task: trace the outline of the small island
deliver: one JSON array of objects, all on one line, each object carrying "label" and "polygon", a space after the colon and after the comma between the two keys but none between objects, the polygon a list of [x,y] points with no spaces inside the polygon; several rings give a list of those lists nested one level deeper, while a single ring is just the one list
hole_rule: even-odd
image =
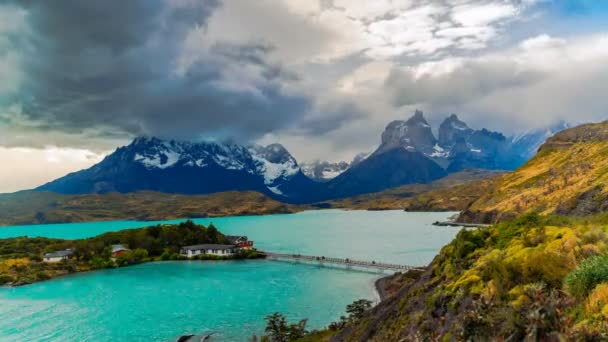
[{"label": "small island", "polygon": [[253,247],[253,242],[248,240],[246,236],[230,236],[220,233],[213,224],[206,227],[188,220],[178,224],[166,224],[106,233],[90,238],[78,240],[69,240],[38,237],[22,237],[3,239],[0,245],[0,286],[18,286],[46,280],[68,274],[99,269],[121,267],[152,261],[187,260],[220,260],[264,258],[263,254],[257,252]]}]

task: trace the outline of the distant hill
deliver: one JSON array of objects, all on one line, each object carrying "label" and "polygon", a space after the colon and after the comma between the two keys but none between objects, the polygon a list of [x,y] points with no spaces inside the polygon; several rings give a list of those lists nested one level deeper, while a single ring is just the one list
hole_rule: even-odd
[{"label": "distant hill", "polygon": [[49,192],[39,192],[25,191],[12,194],[0,194],[0,226],[13,225],[55,223],[100,221],[111,220],[160,220],[186,218],[293,213],[304,208],[290,205],[273,200],[259,193],[249,192],[228,192],[206,195],[183,195],[152,192],[147,191],[124,194],[117,193],[97,194],[61,194]]},{"label": "distant hill", "polygon": [[543,214],[588,215],[608,210],[608,189],[606,185],[608,181],[608,121],[596,124],[587,124],[565,130],[548,139],[535,157],[514,172],[504,175],[493,190],[488,192],[473,203],[459,218],[464,221],[475,222],[492,222],[505,220],[527,212],[535,211]]},{"label": "distant hill", "polygon": [[334,201],[327,203],[333,207],[342,208],[376,210],[404,209],[410,211],[457,211],[464,210],[473,201],[480,197],[504,172],[500,171],[476,169],[467,169],[450,175],[430,183],[405,185],[375,193],[365,194]]}]

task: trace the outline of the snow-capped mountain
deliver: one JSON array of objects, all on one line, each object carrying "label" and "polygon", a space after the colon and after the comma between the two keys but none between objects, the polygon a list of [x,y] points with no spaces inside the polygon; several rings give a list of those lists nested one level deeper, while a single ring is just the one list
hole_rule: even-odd
[{"label": "snow-capped mountain", "polygon": [[466,168],[503,169],[510,169],[516,167],[519,159],[514,157],[510,150],[510,143],[506,137],[500,133],[490,131],[485,129],[477,130],[471,128],[454,114],[446,118],[439,127],[438,131],[439,135],[436,139],[430,127],[421,111],[416,111],[413,116],[406,121],[397,120],[389,123],[382,135],[381,144],[374,154],[381,154],[396,148],[401,148],[411,152],[417,152],[432,160],[448,172],[456,172]]},{"label": "snow-capped mountain", "polygon": [[350,167],[349,163],[344,161],[336,162],[320,161],[315,161],[303,163],[302,162],[301,167],[302,171],[305,175],[314,180],[320,182],[326,182],[336,177],[345,171]]},{"label": "snow-capped mountain", "polygon": [[248,190],[261,192],[290,201],[299,202],[317,188],[314,182],[303,175],[296,161],[282,145],[274,144],[265,147],[257,145],[247,146],[231,143],[205,142],[196,143],[164,140],[147,137],[139,137],[127,146],[119,148],[101,162],[88,169],[73,173],[39,187],[38,190],[48,190],[62,193],[121,192],[129,192],[141,190],[151,190],[172,193],[200,194],[235,190],[244,191]]},{"label": "snow-capped mountain", "polygon": [[440,126],[436,139],[422,112],[418,111],[406,121],[399,120],[389,123],[382,134],[379,147],[371,154],[360,154],[350,163],[345,162],[335,163],[322,162],[307,164],[303,170],[294,157],[280,144],[264,146],[214,142],[185,142],[147,137],[136,138],[131,144],[119,148],[99,163],[88,169],[72,173],[37,188],[62,193],[131,192],[149,190],[169,193],[200,194],[227,191],[257,191],[283,201],[295,203],[313,202],[378,191],[406,184],[426,183],[467,168],[496,169],[514,169],[529,159],[547,137],[568,126],[563,123],[545,130],[537,130],[508,139],[502,133],[472,129],[455,115],[447,117]]},{"label": "snow-capped mountain", "polygon": [[471,128],[454,114],[446,118],[439,127],[436,139],[429,124],[421,111],[416,111],[408,120],[397,120],[389,123],[382,134],[380,144],[376,151],[357,165],[353,165],[347,170],[328,183],[331,195],[346,196],[380,190],[405,184],[430,182],[451,173],[471,168],[488,169],[514,169],[526,160],[524,156],[520,156],[511,146],[511,140],[506,138],[503,134],[485,129],[477,130]]},{"label": "snow-capped mountain", "polygon": [[253,145],[249,149],[256,165],[256,173],[263,176],[265,185],[274,193],[278,195],[284,195],[281,186],[302,171],[295,159],[281,144],[272,144],[267,146]]},{"label": "snow-capped mountain", "polygon": [[527,161],[533,157],[544,142],[553,135],[568,128],[573,127],[569,123],[562,121],[550,127],[532,130],[516,135],[510,138],[513,151]]}]

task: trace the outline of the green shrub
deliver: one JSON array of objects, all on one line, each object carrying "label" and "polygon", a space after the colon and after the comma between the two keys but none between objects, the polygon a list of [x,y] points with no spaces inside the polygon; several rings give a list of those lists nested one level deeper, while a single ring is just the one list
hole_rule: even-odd
[{"label": "green shrub", "polygon": [[166,250],[161,254],[160,258],[162,261],[166,261],[171,260],[171,256],[172,256],[171,252],[167,250]]},{"label": "green shrub", "polygon": [[582,298],[588,295],[598,284],[608,281],[608,255],[597,256],[591,257],[583,261],[578,268],[567,276],[565,282],[570,293],[578,298]]},{"label": "green shrub", "polygon": [[51,278],[47,273],[43,271],[40,271],[36,273],[36,279],[39,280],[47,280]]},{"label": "green shrub", "polygon": [[3,274],[1,274],[0,277],[0,285],[2,285],[14,282],[15,280],[15,278],[9,275]]}]

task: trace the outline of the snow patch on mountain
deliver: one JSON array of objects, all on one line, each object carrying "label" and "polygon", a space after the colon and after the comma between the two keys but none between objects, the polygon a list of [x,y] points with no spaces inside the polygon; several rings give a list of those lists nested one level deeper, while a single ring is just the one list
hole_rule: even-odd
[{"label": "snow patch on mountain", "polygon": [[181,154],[175,151],[169,151],[161,152],[155,155],[150,156],[150,155],[145,156],[140,154],[135,154],[134,160],[139,162],[148,168],[156,168],[165,169],[170,167],[176,164],[180,160]]},{"label": "snow patch on mountain", "polygon": [[433,147],[433,151],[429,156],[429,157],[436,158],[445,158],[449,156],[449,151],[447,151],[438,144],[436,143]]},{"label": "snow patch on mountain", "polygon": [[300,170],[300,169],[294,159],[290,159],[282,163],[274,163],[257,155],[252,155],[252,156],[257,166],[257,170],[259,174],[263,175],[265,184],[268,186],[271,191],[277,193],[278,188],[274,187],[274,191],[270,186],[274,184],[277,179],[284,178],[282,179],[289,178],[297,174]]}]

